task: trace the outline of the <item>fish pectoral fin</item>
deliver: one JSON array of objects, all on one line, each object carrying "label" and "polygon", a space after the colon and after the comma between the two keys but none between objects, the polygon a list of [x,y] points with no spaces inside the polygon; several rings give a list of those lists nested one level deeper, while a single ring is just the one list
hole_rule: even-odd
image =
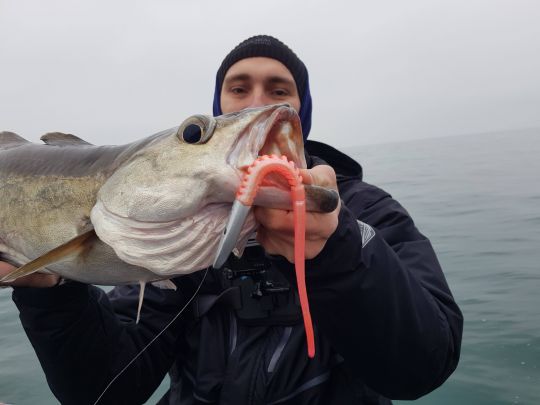
[{"label": "fish pectoral fin", "polygon": [[[147,283],[143,281],[139,281],[140,288],[138,305],[136,323],[137,324],[139,323],[144,297],[145,288]],[[163,289],[171,289],[176,290],[177,288],[175,284],[170,280],[159,280],[161,281],[152,282],[151,284],[156,287]]]},{"label": "fish pectoral fin", "polygon": [[55,248],[9,273],[0,279],[0,282],[10,282],[16,279],[36,272],[51,264],[56,263],[71,257],[80,255],[87,251],[97,238],[97,237],[93,229],[82,234]]},{"label": "fish pectoral fin", "polygon": [[[137,324],[139,323],[144,297],[145,288],[147,283],[143,281],[139,281],[140,288],[138,305],[136,323]],[[171,289],[176,290],[177,288],[175,284],[170,280],[159,280],[161,281],[151,282],[152,285],[162,289]]]},{"label": "fish pectoral fin", "polygon": [[146,282],[142,281],[139,282],[140,285],[140,289],[138,305],[137,313],[136,324],[138,324],[139,323],[142,306],[144,295],[145,290]]}]

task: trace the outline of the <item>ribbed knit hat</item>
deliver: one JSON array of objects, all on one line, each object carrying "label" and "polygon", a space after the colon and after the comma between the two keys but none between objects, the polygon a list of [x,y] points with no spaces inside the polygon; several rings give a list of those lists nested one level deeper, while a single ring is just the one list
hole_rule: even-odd
[{"label": "ribbed knit hat", "polygon": [[226,73],[231,66],[240,60],[252,57],[266,57],[277,60],[285,65],[292,75],[296,83],[299,95],[303,94],[307,77],[307,70],[304,64],[289,47],[277,39],[273,37],[265,35],[257,35],[249,38],[237,45],[224,59],[217,73],[217,80],[222,84]]},{"label": "ribbed knit hat", "polygon": [[283,63],[291,73],[295,81],[301,104],[299,113],[302,125],[304,139],[306,139],[311,127],[311,120],[312,104],[309,86],[308,72],[305,65],[289,47],[274,37],[266,35],[256,35],[245,40],[238,45],[226,56],[217,72],[213,108],[213,112],[215,116],[222,114],[220,102],[221,90],[224,78],[228,70],[232,65],[241,60],[252,57],[267,57]]}]

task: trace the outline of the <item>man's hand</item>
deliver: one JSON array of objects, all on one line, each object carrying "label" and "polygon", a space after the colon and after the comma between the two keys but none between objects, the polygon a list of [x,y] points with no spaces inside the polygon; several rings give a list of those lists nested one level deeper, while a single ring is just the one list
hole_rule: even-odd
[{"label": "man's hand", "polygon": [[[260,207],[254,207],[254,214],[260,225],[257,232],[257,238],[268,254],[278,254],[283,256],[292,263],[294,262],[294,230],[293,211],[275,209]],[[339,201],[337,209],[330,213],[322,213],[306,212],[306,234],[305,255],[306,259],[312,259],[322,251],[329,237],[333,234],[337,227],[341,201]],[[337,190],[337,184],[335,172],[330,166],[322,165],[313,168],[300,170],[304,184],[320,186]]]},{"label": "man's hand", "polygon": [[[27,276],[21,277],[14,281],[9,283],[0,283],[0,287],[6,286],[29,287],[40,287],[38,288],[52,287],[58,284],[60,277],[56,275],[45,274],[41,273],[34,273]],[[15,267],[5,262],[0,262],[0,278],[7,274],[11,271],[15,269]]]}]

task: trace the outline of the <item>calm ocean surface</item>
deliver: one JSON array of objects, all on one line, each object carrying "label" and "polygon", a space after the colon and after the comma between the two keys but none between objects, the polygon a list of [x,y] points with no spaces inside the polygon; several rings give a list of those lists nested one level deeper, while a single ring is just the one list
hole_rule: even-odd
[{"label": "calm ocean surface", "polygon": [[[360,147],[343,150],[363,163],[365,180],[387,190],[408,209],[420,229],[429,236],[438,254],[450,286],[465,316],[465,326],[461,360],[458,369],[442,388],[415,402],[419,404],[540,404],[540,130],[453,137]],[[15,404],[57,404],[49,390],[37,359],[19,323],[9,288],[0,291],[0,401]],[[149,403],[155,403],[159,396],[155,395]],[[395,401],[402,405],[408,401]]]}]

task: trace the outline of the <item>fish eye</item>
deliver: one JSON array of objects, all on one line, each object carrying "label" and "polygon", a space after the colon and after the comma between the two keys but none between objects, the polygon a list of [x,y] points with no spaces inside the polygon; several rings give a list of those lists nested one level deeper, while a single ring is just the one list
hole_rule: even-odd
[{"label": "fish eye", "polygon": [[202,136],[202,128],[199,126],[195,124],[188,124],[184,129],[182,135],[183,140],[188,143],[192,144],[197,143],[199,142]]},{"label": "fish eye", "polygon": [[177,136],[181,142],[192,144],[200,144],[205,143],[212,137],[216,124],[216,120],[212,117],[201,115],[194,115],[183,122],[178,129]]}]

